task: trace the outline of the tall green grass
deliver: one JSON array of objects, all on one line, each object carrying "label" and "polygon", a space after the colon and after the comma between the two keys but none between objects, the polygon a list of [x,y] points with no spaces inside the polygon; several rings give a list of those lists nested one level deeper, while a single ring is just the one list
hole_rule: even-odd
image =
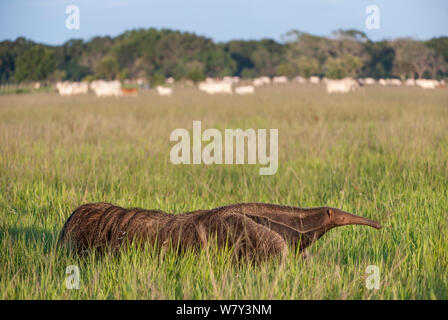
[{"label": "tall green grass", "polygon": [[[0,298],[5,299],[448,299],[448,90],[425,91],[420,89],[369,87],[364,91],[343,95],[327,95],[322,87],[291,86],[261,88],[254,96],[207,96],[192,89],[176,89],[173,97],[159,97],[152,91],[142,92],[138,98],[127,97],[98,99],[91,95],[67,98],[51,93],[0,96]],[[293,253],[283,262],[271,261],[258,266],[230,263],[227,253],[212,249],[178,256],[169,253],[163,256],[150,250],[127,249],[119,256],[89,257],[84,261],[55,246],[58,234],[69,214],[82,203],[104,201],[127,207],[140,207],[177,213],[241,202],[266,202],[304,207],[332,206],[380,221],[384,227],[380,231],[360,226],[348,226],[332,230],[310,248],[310,259],[302,260]],[[279,129],[279,170],[274,176],[259,176],[259,165],[174,165],[169,161],[170,133],[175,128],[191,129],[193,120],[202,120],[202,128]],[[68,290],[65,286],[65,268],[70,265],[79,265],[81,276],[80,290]],[[377,265],[380,269],[380,290],[368,290],[365,285],[367,265]]]}]

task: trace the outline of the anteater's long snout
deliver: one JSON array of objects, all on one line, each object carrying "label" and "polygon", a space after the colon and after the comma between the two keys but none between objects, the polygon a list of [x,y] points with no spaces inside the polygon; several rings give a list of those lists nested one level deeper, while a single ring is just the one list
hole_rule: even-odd
[{"label": "anteater's long snout", "polygon": [[346,212],[341,211],[336,214],[335,219],[335,223],[337,226],[354,225],[366,225],[377,229],[381,229],[382,228],[381,224],[375,221],[353,214]]}]

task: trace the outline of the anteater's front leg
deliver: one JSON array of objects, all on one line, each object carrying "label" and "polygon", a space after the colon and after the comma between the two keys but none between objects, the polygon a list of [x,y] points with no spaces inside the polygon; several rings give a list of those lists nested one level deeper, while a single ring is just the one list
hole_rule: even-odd
[{"label": "anteater's front leg", "polygon": [[239,258],[246,258],[261,261],[273,257],[284,257],[288,252],[288,248],[284,239],[276,232],[262,225],[255,222],[246,216],[238,213],[230,213],[221,218],[219,224],[216,229],[218,244],[222,246],[227,242],[233,249]]}]

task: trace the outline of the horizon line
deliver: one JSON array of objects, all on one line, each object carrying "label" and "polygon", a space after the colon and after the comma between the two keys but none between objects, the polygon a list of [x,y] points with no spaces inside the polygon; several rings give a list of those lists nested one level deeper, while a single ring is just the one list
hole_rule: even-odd
[{"label": "horizon line", "polygon": [[[42,45],[49,46],[60,46],[70,41],[77,40],[81,40],[84,42],[89,42],[96,38],[116,38],[128,32],[137,31],[141,30],[146,31],[153,29],[159,31],[166,30],[174,32],[179,32],[183,34],[192,34],[204,38],[212,40],[216,44],[232,42],[233,41],[248,41],[246,42],[254,41],[271,40],[283,45],[288,42],[268,36],[264,37],[244,38],[244,37],[225,40],[218,40],[210,36],[193,31],[164,27],[159,28],[155,27],[134,27],[136,28],[127,29],[115,35],[111,34],[98,34],[87,37],[71,37],[63,42],[55,43],[39,41],[23,35],[18,35],[15,39],[7,38],[0,39],[0,42],[8,41],[13,42],[20,38]],[[420,39],[416,38],[411,35],[407,35],[396,37],[386,37],[379,40],[372,40],[366,34],[366,37],[369,41],[374,42],[393,41],[399,39],[411,39],[417,41],[428,41],[432,39],[443,38],[448,37],[448,35],[443,35],[435,36],[425,39]],[[352,28],[350,29],[338,29],[333,31],[328,35],[315,34],[311,32],[294,29],[290,30],[279,36],[279,38],[286,36],[289,32],[296,31],[311,35],[328,39],[331,39],[331,34],[340,31],[354,30],[359,31],[365,34],[363,31]]]}]

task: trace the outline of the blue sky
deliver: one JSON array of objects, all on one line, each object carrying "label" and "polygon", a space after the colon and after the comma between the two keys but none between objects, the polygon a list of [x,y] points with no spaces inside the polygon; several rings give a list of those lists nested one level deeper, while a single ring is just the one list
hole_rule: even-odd
[{"label": "blue sky", "polygon": [[[209,37],[217,41],[226,41],[232,39],[251,39],[272,38],[278,40],[289,30],[295,29],[318,35],[330,35],[333,30],[354,28],[365,32],[373,40],[391,39],[398,37],[409,36],[422,40],[437,36],[448,36],[448,0],[442,0],[319,0],[308,1],[294,0],[130,0],[0,0],[0,40],[13,39],[21,36],[47,44],[60,44],[71,38],[88,39],[96,35],[117,35],[132,28],[167,28],[190,32]],[[65,7],[71,4],[77,5],[80,10],[80,30],[68,30],[65,26]],[[367,15],[365,11],[368,5],[377,5],[380,10],[380,30],[369,30],[364,26]]]}]

